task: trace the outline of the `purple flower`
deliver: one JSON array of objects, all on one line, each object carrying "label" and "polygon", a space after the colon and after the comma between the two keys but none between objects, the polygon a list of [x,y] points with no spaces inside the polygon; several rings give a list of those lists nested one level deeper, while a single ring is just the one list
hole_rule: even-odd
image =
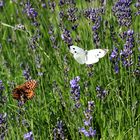
[{"label": "purple flower", "polygon": [[93,109],[94,109],[95,105],[94,101],[88,101],[88,109],[91,113]]},{"label": "purple flower", "polygon": [[112,52],[110,56],[110,60],[116,59],[118,56],[118,48],[115,47]]},{"label": "purple flower", "polygon": [[87,115],[90,115],[85,117],[87,117],[84,121],[84,125],[86,126],[90,126],[93,118],[90,114]]},{"label": "purple flower", "polygon": [[58,47],[58,46],[57,43],[58,45],[56,37],[54,33],[54,29],[53,28],[55,27],[51,26],[50,26],[48,34],[49,34],[49,36],[51,43],[53,47],[53,48],[57,49]]},{"label": "purple flower", "polygon": [[66,29],[63,29],[63,34],[61,34],[62,41],[63,39],[65,43],[69,46],[73,45],[72,41],[73,43],[70,31]]},{"label": "purple flower", "polygon": [[2,80],[0,80],[0,93],[2,93],[5,88],[4,87]]},{"label": "purple flower", "polygon": [[99,99],[104,99],[108,93],[109,92],[105,90],[99,86],[96,87],[97,97],[101,98]]},{"label": "purple flower", "polygon": [[90,137],[91,138],[95,136],[96,134],[96,130],[93,130],[91,126],[88,131],[86,130],[84,129],[86,128],[81,128],[80,127],[79,132],[83,133],[86,137]]},{"label": "purple flower", "polygon": [[5,139],[5,135],[7,131],[7,114],[5,112],[4,114],[0,114],[0,140],[4,140]]},{"label": "purple flower", "polygon": [[137,8],[138,11],[134,14],[137,16],[140,15],[140,1],[139,0],[135,3],[135,7]]},{"label": "purple flower", "polygon": [[134,31],[129,29],[126,33],[127,33],[126,38],[126,43],[124,45],[123,50],[121,50],[120,55],[121,55],[121,59],[123,66],[127,68],[133,64],[132,56],[133,54],[133,50],[132,50],[134,46],[134,39],[133,34],[134,36]]},{"label": "purple flower", "polygon": [[80,98],[80,85],[78,83],[80,79],[80,77],[78,76],[76,77],[70,81],[71,92],[71,96],[72,98],[75,102],[75,105],[78,109],[80,106],[80,100],[79,102]]},{"label": "purple flower", "polygon": [[75,6],[71,6],[73,7],[68,8],[67,13],[68,21],[70,21],[74,23],[77,19],[76,13],[78,10]]},{"label": "purple flower", "polygon": [[6,113],[4,114],[0,114],[0,127],[4,122],[5,124],[7,115]]},{"label": "purple flower", "polygon": [[27,140],[34,140],[32,131],[28,132],[29,133],[24,134],[24,139]]},{"label": "purple flower", "polygon": [[52,11],[53,13],[55,10],[56,4],[53,0],[53,2],[49,1],[48,3],[49,7]]},{"label": "purple flower", "polygon": [[111,63],[112,62],[114,69],[115,73],[118,74],[119,72],[119,65],[118,64],[120,60],[120,56],[119,53],[118,48],[114,47],[113,51],[111,52],[110,59]]},{"label": "purple flower", "polygon": [[41,6],[44,8],[46,8],[46,3],[42,3]]},{"label": "purple flower", "polygon": [[[93,130],[91,126],[92,120],[93,119],[92,114],[93,110],[95,106],[94,101],[88,101],[88,109],[87,107],[86,111],[84,111],[85,118],[83,122],[84,122],[84,126],[85,125],[87,129],[86,129],[83,127],[79,129],[79,132],[83,133],[86,137],[94,137],[96,133],[96,130]],[[88,129],[90,130],[87,130]]]},{"label": "purple flower", "polygon": [[54,128],[53,132],[54,140],[61,139],[61,140],[65,140],[64,131],[63,129],[65,128],[63,128],[64,126],[62,121],[57,121],[56,127]]},{"label": "purple flower", "polygon": [[23,70],[23,76],[24,76],[26,80],[30,80],[31,78],[29,70],[29,68],[25,68],[27,69]]},{"label": "purple flower", "polygon": [[100,28],[101,20],[101,14],[103,14],[104,8],[96,8],[98,9],[88,8],[90,9],[86,9],[84,12],[84,16],[88,19],[90,20],[95,24],[92,26],[93,36],[93,41],[98,48],[99,45],[99,34],[98,29]]},{"label": "purple flower", "polygon": [[126,1],[128,0],[118,0],[113,7],[112,10],[114,14],[117,18],[118,22],[120,26],[126,26],[126,27],[130,26],[132,22],[132,18],[130,6],[132,2],[132,0]]},{"label": "purple flower", "polygon": [[37,11],[36,12],[34,8],[32,8],[32,6],[29,2],[25,4],[24,13],[26,13],[28,17],[33,19],[37,17],[38,14]]},{"label": "purple flower", "polygon": [[4,1],[2,0],[0,2],[0,8],[3,8],[4,6]]},{"label": "purple flower", "polygon": [[115,73],[118,74],[119,72],[119,68],[118,63],[115,63],[114,68]]}]

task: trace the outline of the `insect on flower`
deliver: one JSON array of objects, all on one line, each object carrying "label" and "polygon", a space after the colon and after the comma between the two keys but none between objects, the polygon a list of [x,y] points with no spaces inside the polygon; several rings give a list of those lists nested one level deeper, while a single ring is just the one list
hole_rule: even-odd
[{"label": "insect on flower", "polygon": [[13,90],[12,94],[13,98],[19,100],[17,101],[21,101],[25,103],[26,101],[33,98],[35,94],[34,95],[34,90],[37,86],[37,81],[35,80],[30,80],[28,81],[23,84],[18,86]]}]

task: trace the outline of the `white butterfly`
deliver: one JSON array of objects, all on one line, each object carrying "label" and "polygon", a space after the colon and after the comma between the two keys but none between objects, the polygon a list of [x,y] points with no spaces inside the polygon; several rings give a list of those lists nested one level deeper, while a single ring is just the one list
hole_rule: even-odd
[{"label": "white butterfly", "polygon": [[108,49],[96,49],[90,50],[88,51],[83,49],[76,46],[70,46],[70,52],[73,54],[74,58],[78,63],[83,64],[93,64],[98,62],[99,60],[99,58],[101,58],[105,56],[108,51]]}]

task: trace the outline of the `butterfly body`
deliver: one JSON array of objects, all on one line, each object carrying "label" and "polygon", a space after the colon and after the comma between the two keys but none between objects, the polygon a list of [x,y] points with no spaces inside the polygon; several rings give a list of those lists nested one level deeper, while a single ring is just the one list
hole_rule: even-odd
[{"label": "butterfly body", "polygon": [[96,49],[90,50],[88,51],[83,49],[76,46],[70,46],[70,52],[73,54],[74,58],[78,63],[83,64],[91,64],[96,63],[98,62],[100,58],[104,57],[108,51],[107,49]]},{"label": "butterfly body", "polygon": [[26,102],[28,100],[33,98],[35,94],[34,93],[34,89],[35,89],[37,85],[37,81],[33,80],[29,80],[31,81],[28,81],[23,84],[18,86],[13,90],[13,94],[12,95],[14,99],[18,99],[17,100]]}]

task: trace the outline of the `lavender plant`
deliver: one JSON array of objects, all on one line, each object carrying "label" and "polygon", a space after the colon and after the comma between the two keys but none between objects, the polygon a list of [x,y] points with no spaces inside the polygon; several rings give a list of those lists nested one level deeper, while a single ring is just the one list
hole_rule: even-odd
[{"label": "lavender plant", "polygon": [[80,79],[80,77],[78,76],[76,77],[70,81],[71,93],[71,97],[75,103],[75,107],[78,108],[80,108],[80,85],[78,83]]}]

